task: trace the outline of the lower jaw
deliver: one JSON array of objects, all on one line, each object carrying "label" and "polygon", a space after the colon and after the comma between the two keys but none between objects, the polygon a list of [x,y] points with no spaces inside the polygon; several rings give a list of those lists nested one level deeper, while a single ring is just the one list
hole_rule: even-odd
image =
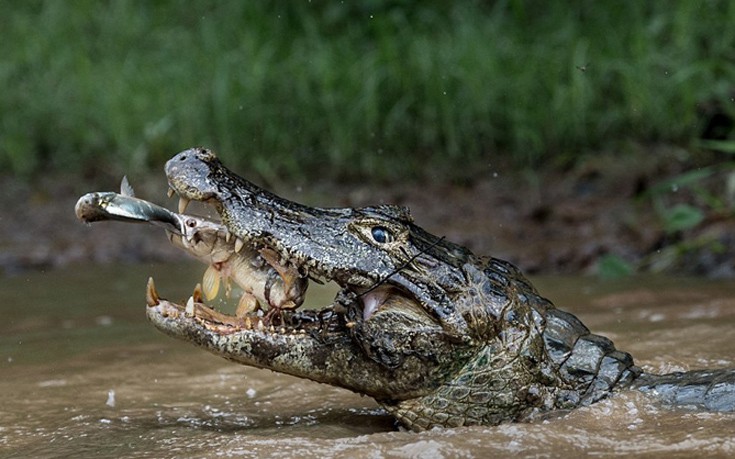
[{"label": "lower jaw", "polygon": [[204,303],[200,297],[191,296],[185,305],[172,302],[161,298],[156,289],[152,278],[149,278],[146,291],[146,301],[148,308],[156,308],[156,312],[164,318],[176,320],[182,318],[192,320],[205,329],[223,335],[238,333],[244,331],[256,331],[267,333],[286,335],[302,335],[316,333],[324,334],[333,331],[346,331],[355,324],[347,320],[344,313],[329,306],[320,310],[304,309],[279,311],[278,315],[267,315],[250,314],[242,316],[230,315],[216,310]]}]

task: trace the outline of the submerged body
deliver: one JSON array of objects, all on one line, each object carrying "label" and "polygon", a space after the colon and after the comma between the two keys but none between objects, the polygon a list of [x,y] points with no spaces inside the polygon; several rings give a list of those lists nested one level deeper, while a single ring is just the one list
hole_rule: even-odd
[{"label": "submerged body", "polygon": [[184,209],[189,199],[213,203],[229,232],[256,250],[277,254],[279,269],[299,272],[305,278],[336,282],[341,288],[333,303],[319,310],[294,309],[285,314],[278,330],[265,318],[248,315],[248,324],[214,313],[195,297],[190,308],[162,299],[149,282],[147,315],[158,329],[234,361],[343,387],[374,398],[406,427],[419,431],[436,426],[485,425],[532,419],[545,413],[588,405],[623,387],[659,393],[668,402],[721,410],[735,410],[735,372],[728,370],[695,372],[660,376],[641,373],[629,354],[616,349],[609,339],[591,333],[576,317],[560,310],[544,299],[514,265],[497,259],[476,256],[467,249],[430,234],[414,223],[407,209],[391,206],[328,209],[307,207],[287,200],[261,189],[225,168],[210,150],[195,148],[178,154],[165,165],[170,187],[181,197]]}]

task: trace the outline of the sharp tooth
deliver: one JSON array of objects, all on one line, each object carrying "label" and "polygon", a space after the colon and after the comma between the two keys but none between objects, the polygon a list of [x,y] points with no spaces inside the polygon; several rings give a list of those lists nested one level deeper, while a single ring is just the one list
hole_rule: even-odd
[{"label": "sharp tooth", "polygon": [[279,330],[281,334],[285,334],[286,332],[285,328],[283,327],[281,327],[280,330]]},{"label": "sharp tooth", "polygon": [[186,305],[185,313],[187,317],[193,317],[194,315],[194,308],[195,306],[193,297],[189,297],[189,298]]},{"label": "sharp tooth", "polygon": [[202,303],[203,298],[202,293],[202,287],[201,283],[197,283],[194,289],[192,296],[194,301],[198,303]]},{"label": "sharp tooth", "polygon": [[159,304],[159,296],[155,288],[154,282],[152,277],[149,277],[147,284],[146,293],[146,299],[147,305],[151,307],[155,306]]},{"label": "sharp tooth", "polygon": [[269,332],[271,333],[275,333],[275,329],[273,325],[272,324],[269,328]]},{"label": "sharp tooth", "polygon": [[190,201],[189,199],[182,197],[179,198],[178,211],[180,213],[184,213]]},{"label": "sharp tooth", "polygon": [[174,194],[175,193],[173,189],[169,187],[167,191],[167,194],[168,198],[171,198]]},{"label": "sharp tooth", "polygon": [[207,300],[210,301],[216,297],[218,293],[220,286],[221,273],[213,266],[215,265],[210,265],[205,272],[203,276],[202,287],[203,292]]},{"label": "sharp tooth", "polygon": [[235,247],[235,252],[239,253],[242,249],[244,245],[244,241],[241,239],[236,237],[234,249]]},{"label": "sharp tooth", "polygon": [[265,329],[265,327],[262,320],[259,320],[258,323],[257,327],[259,331],[264,331]]},{"label": "sharp tooth", "polygon": [[232,232],[231,234],[229,230],[225,230],[225,241],[229,243],[232,237]]},{"label": "sharp tooth", "polygon": [[246,317],[245,320],[245,325],[246,329],[252,329],[252,323],[250,317]]}]

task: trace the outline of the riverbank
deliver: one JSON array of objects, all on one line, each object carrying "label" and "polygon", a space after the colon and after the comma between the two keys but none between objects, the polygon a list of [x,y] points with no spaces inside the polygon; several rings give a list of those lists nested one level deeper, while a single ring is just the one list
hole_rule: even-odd
[{"label": "riverbank", "polygon": [[[277,194],[314,206],[359,206],[386,202],[410,207],[417,223],[432,232],[469,247],[474,253],[508,259],[530,274],[563,274],[574,273],[615,275],[638,270],[716,277],[735,277],[735,217],[722,209],[704,205],[702,195],[708,193],[727,204],[727,173],[702,174],[693,188],[691,181],[678,185],[675,179],[690,174],[669,152],[655,151],[633,158],[597,156],[569,170],[526,173],[491,171],[468,183],[456,184],[441,180],[418,183],[333,184],[320,182],[275,186]],[[5,198],[0,202],[0,271],[8,276],[28,270],[64,269],[79,263],[130,263],[185,260],[186,256],[169,245],[161,230],[149,226],[106,222],[84,225],[75,219],[73,208],[78,197],[89,191],[116,190],[118,186],[111,176],[83,179],[70,175],[40,176],[31,183],[8,176],[0,177],[0,191]],[[166,183],[162,174],[130,178],[139,196],[174,209],[176,201],[166,198]],[[687,221],[684,214],[681,229],[672,229],[661,208],[673,209],[680,204],[701,211],[701,221]]]}]

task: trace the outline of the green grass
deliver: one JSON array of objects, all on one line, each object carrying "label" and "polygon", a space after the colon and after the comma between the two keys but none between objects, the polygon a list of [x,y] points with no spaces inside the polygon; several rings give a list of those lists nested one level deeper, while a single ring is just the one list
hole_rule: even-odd
[{"label": "green grass", "polygon": [[111,167],[131,172],[158,167],[177,151],[197,144],[213,147],[231,166],[267,177],[369,177],[386,179],[490,171],[502,164],[532,165],[571,162],[587,152],[635,143],[660,142],[691,146],[702,128],[697,105],[716,101],[735,118],[735,2],[725,1],[573,2],[574,6],[534,1],[456,2],[382,1],[352,2],[50,1],[0,1],[0,88],[0,168],[25,176],[53,169],[104,170]]}]

